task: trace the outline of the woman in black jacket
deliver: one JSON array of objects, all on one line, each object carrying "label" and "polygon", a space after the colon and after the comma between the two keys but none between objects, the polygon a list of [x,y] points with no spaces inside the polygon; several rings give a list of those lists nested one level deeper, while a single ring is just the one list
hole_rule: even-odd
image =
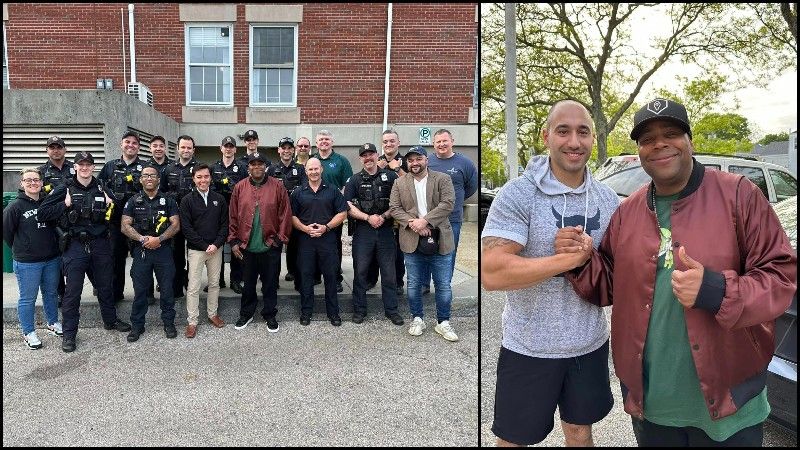
[{"label": "woman in black jacket", "polygon": [[58,319],[57,288],[61,270],[57,239],[54,228],[49,224],[38,221],[37,211],[41,201],[42,175],[36,168],[22,170],[18,198],[3,210],[3,239],[12,250],[13,260],[13,270],[16,275],[19,289],[18,316],[25,342],[32,349],[42,348],[42,343],[36,333],[34,326],[35,303],[40,288],[42,293],[44,310],[47,320],[49,334],[62,336],[62,328]]}]

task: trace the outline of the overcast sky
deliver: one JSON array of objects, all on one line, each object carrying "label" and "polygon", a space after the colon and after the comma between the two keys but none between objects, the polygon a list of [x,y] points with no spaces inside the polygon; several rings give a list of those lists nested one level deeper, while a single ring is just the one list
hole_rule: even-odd
[{"label": "overcast sky", "polygon": [[[741,89],[723,97],[721,105],[717,108],[717,112],[734,112],[747,118],[756,140],[768,133],[779,133],[797,129],[797,71],[789,71],[784,73],[777,74],[767,88],[749,88]],[[696,76],[701,72],[699,67],[682,65],[679,61],[665,63],[644,86],[636,101],[643,104],[653,97],[655,90],[662,87],[674,92],[679,92],[680,88],[675,75]],[[667,14],[653,14],[652,8],[641,8],[642,13],[631,22],[632,42],[649,42],[654,30],[671,30],[672,26]],[[733,103],[734,96],[739,102],[739,108],[732,110],[723,103]],[[735,77],[737,73],[735,68],[728,70],[721,68],[728,76]],[[481,4],[482,11],[488,11],[488,4]]]}]

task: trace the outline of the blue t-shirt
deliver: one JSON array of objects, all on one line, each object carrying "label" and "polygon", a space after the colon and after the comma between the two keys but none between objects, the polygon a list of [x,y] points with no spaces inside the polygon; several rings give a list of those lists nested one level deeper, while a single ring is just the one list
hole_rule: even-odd
[{"label": "blue t-shirt", "polygon": [[475,194],[477,190],[479,181],[476,167],[470,159],[459,153],[455,153],[452,157],[445,159],[440,159],[435,155],[431,155],[428,159],[428,169],[435,171],[446,173],[451,177],[455,192],[455,203],[454,208],[449,217],[450,222],[463,222],[463,208],[464,200]]}]

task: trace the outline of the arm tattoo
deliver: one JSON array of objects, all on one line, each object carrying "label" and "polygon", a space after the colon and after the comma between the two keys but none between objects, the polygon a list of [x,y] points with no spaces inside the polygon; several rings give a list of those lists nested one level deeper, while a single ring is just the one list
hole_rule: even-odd
[{"label": "arm tattoo", "polygon": [[511,240],[497,237],[486,237],[482,239],[483,249],[486,250],[492,248],[509,244],[514,244],[517,243]]},{"label": "arm tattoo", "polygon": [[132,226],[132,217],[130,216],[123,215],[121,221],[121,232],[126,236],[133,240],[138,241],[142,238],[135,230]]},{"label": "arm tattoo", "polygon": [[166,240],[173,237],[180,229],[180,223],[177,215],[170,217],[170,226],[164,232],[160,237],[162,241]]}]

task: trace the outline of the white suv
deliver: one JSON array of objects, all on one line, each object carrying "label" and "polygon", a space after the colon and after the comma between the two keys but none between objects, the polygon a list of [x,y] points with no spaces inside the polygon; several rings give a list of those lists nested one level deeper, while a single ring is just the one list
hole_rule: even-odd
[{"label": "white suv", "polygon": [[[782,200],[797,195],[797,179],[785,167],[748,158],[728,155],[711,155],[695,153],[694,158],[707,167],[743,175],[759,187],[771,204],[775,204]],[[642,168],[638,155],[622,155],[609,158],[594,173],[595,179],[609,186],[622,198],[628,197],[640,187],[651,180]]]}]

